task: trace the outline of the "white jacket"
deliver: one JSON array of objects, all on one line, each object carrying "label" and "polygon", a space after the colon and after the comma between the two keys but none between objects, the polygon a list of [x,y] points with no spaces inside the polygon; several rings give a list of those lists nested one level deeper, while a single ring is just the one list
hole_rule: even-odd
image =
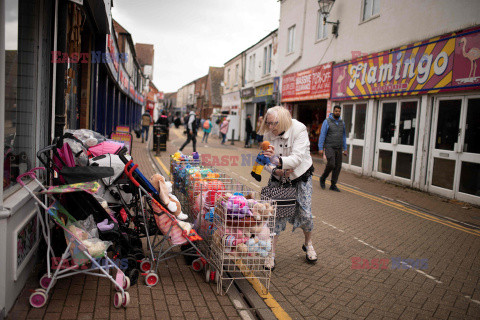
[{"label": "white jacket", "polygon": [[264,140],[269,141],[271,145],[273,145],[275,149],[275,155],[281,157],[282,161],[282,169],[293,169],[293,173],[288,177],[292,180],[298,178],[312,166],[312,159],[310,153],[310,144],[307,130],[305,125],[295,119],[292,119],[292,125],[282,136],[275,136],[270,132],[266,132],[264,136]]}]

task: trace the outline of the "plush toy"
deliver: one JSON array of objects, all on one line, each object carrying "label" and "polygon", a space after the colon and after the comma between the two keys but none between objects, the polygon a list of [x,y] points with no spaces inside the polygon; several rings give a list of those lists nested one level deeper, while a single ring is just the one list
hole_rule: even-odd
[{"label": "plush toy", "polygon": [[170,212],[174,215],[180,220],[184,220],[188,218],[188,216],[182,212],[180,203],[177,198],[177,197],[171,194],[172,190],[172,186],[171,182],[167,183],[162,175],[158,174],[154,174],[150,179],[151,183],[159,193],[160,198]]},{"label": "plush toy", "polygon": [[252,214],[247,204],[247,199],[243,196],[239,195],[235,195],[231,197],[230,197],[226,203],[227,213],[227,215],[229,215],[232,217],[239,218],[243,218],[248,215],[251,216]]},{"label": "plush toy", "polygon": [[236,251],[238,256],[243,257],[247,255],[248,253],[248,248],[246,244],[244,243],[240,243],[236,245]]},{"label": "plush toy", "polygon": [[252,209],[253,215],[256,220],[265,220],[272,216],[274,210],[270,203],[266,202],[257,202],[253,205]]},{"label": "plush toy", "polygon": [[272,164],[276,166],[277,165],[279,164],[279,158],[276,156],[269,158],[264,155],[264,152],[268,150],[270,148],[270,144],[269,141],[263,141],[261,145],[261,147],[262,151],[258,154],[254,165],[251,174],[256,180],[260,182],[261,180],[261,174],[263,170],[264,166]]},{"label": "plush toy", "polygon": [[190,223],[182,221],[178,221],[178,225],[185,231],[186,231],[187,235],[189,234],[192,229],[193,226]]}]

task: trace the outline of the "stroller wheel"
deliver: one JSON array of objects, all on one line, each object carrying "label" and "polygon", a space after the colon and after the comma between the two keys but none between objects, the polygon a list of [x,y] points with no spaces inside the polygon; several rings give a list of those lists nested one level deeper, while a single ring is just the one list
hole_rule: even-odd
[{"label": "stroller wheel", "polygon": [[205,264],[202,258],[196,258],[192,263],[192,267],[194,271],[199,272],[205,267]]},{"label": "stroller wheel", "polygon": [[[47,276],[49,275],[46,272],[41,278],[39,282],[41,287],[46,290],[49,286],[52,281],[52,278]],[[52,287],[56,284],[54,283],[53,282]]]},{"label": "stroller wheel", "polygon": [[151,270],[152,266],[151,262],[146,258],[145,259],[144,258],[140,264],[140,270],[144,272],[147,272]]},{"label": "stroller wheel", "polygon": [[121,292],[117,292],[116,294],[115,292],[114,299],[114,307],[116,308],[120,308],[123,302],[123,300]]},{"label": "stroller wheel", "polygon": [[32,307],[36,308],[40,308],[44,306],[46,303],[48,298],[46,294],[46,293],[39,291],[34,291],[36,292],[32,293],[29,299],[29,301]]},{"label": "stroller wheel", "polygon": [[209,267],[208,266],[205,274],[205,279],[206,283],[209,283],[210,281],[210,276],[211,272]]},{"label": "stroller wheel", "polygon": [[128,290],[129,289],[131,284],[130,280],[128,276],[125,276],[124,279],[123,284],[123,288],[124,290]]},{"label": "stroller wheel", "polygon": [[153,272],[149,272],[151,273],[148,273],[145,279],[146,283],[146,285],[152,287],[150,286],[155,286],[158,282],[159,279],[157,274]]},{"label": "stroller wheel", "polygon": [[127,307],[129,305],[130,301],[130,296],[128,292],[125,292],[123,298],[122,306],[125,307]]}]

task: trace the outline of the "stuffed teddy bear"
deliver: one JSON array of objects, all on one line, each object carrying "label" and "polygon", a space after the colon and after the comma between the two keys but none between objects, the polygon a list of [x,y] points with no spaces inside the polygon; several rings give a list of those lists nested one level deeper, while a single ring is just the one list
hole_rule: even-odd
[{"label": "stuffed teddy bear", "polygon": [[168,210],[180,220],[184,220],[188,218],[188,216],[182,212],[180,203],[177,197],[171,194],[172,186],[171,182],[167,183],[162,175],[157,173],[153,175],[150,179],[151,184],[153,185],[158,192],[161,200],[164,203]]},{"label": "stuffed teddy bear", "polygon": [[257,202],[252,206],[252,211],[253,215],[256,220],[266,220],[271,216],[272,216],[274,208],[272,207],[270,203],[266,202]]}]

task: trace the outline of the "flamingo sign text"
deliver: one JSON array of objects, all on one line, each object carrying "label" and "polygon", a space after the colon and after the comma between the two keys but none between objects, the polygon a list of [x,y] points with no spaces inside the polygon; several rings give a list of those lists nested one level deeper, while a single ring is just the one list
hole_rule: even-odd
[{"label": "flamingo sign text", "polygon": [[337,100],[368,98],[374,97],[378,98],[458,90],[474,89],[480,86],[480,70],[477,71],[477,63],[480,57],[480,28],[476,28],[457,33],[448,34],[399,48],[358,58],[345,63],[338,64],[333,66],[332,99]]}]

